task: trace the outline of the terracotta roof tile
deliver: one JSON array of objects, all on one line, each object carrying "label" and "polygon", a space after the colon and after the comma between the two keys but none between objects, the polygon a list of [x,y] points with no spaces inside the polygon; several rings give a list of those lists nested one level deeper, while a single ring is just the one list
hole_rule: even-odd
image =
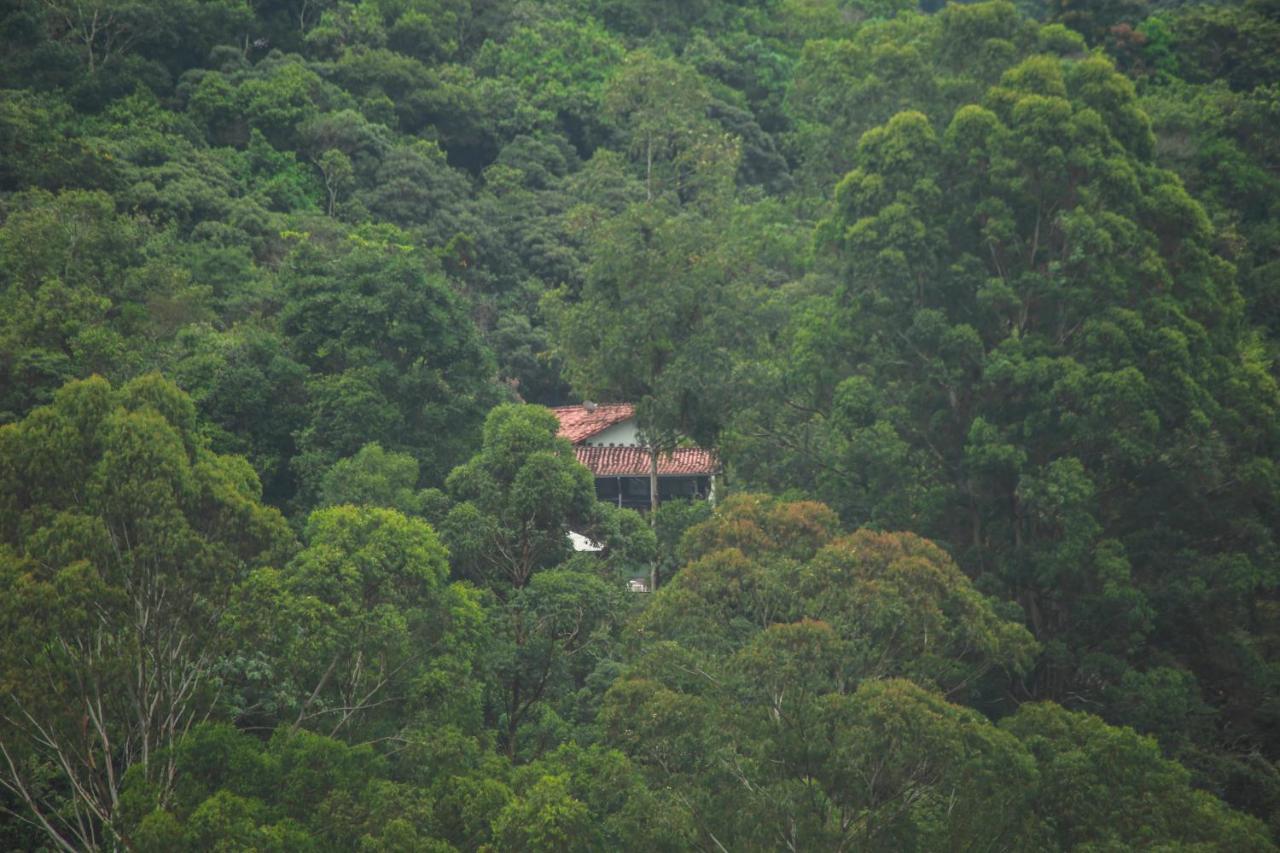
[{"label": "terracotta roof tile", "polygon": [[[648,476],[650,472],[650,457],[648,451],[641,447],[617,447],[575,446],[576,458],[597,476]],[[669,454],[659,454],[658,476],[703,476],[717,473],[719,466],[716,457],[711,451],[700,448],[678,448]]]},{"label": "terracotta roof tile", "polygon": [[581,405],[558,407],[552,410],[560,421],[558,435],[567,439],[576,444],[618,423],[628,420],[634,416],[634,406],[630,404],[612,404],[610,405],[599,405],[590,411]]}]

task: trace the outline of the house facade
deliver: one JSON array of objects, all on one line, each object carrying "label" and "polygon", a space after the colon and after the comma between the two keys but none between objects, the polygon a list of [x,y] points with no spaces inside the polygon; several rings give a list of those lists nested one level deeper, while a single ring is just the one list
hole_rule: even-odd
[{"label": "house facade", "polygon": [[[648,509],[652,503],[651,487],[652,459],[649,449],[640,442],[633,405],[627,404],[586,404],[553,408],[560,423],[559,435],[573,443],[578,460],[594,474],[597,498],[625,508]],[[713,452],[702,448],[683,447],[658,455],[657,476],[659,502],[672,499],[713,498],[718,462]]]}]

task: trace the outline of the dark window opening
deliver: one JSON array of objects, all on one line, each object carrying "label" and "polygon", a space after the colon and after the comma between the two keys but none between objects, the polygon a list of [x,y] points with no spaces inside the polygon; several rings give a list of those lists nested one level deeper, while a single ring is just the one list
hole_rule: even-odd
[{"label": "dark window opening", "polygon": [[[623,507],[643,509],[650,507],[650,482],[648,477],[638,476],[617,476],[613,477],[597,477],[595,481],[597,499]],[[673,500],[706,499],[710,492],[710,478],[706,476],[672,477],[659,477],[659,497],[662,501]]]}]

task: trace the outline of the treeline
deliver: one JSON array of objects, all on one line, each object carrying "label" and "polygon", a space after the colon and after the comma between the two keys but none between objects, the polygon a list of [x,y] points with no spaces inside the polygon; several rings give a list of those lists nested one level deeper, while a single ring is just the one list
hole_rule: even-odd
[{"label": "treeline", "polygon": [[[650,604],[625,591],[624,578],[657,557],[658,534],[635,513],[595,501],[594,484],[545,408],[506,403],[486,417],[482,448],[427,500],[434,523],[389,507],[405,496],[391,463],[411,463],[380,452],[361,459],[360,503],[316,508],[296,539],[279,511],[261,504],[258,481],[244,459],[211,452],[190,397],[154,373],[115,388],[102,378],[71,382],[23,421],[0,431],[0,515],[3,525],[0,680],[7,692],[0,783],[6,790],[5,845],[15,849],[249,850],[541,850],[1119,848],[1139,844],[1271,849],[1267,827],[1202,790],[1149,738],[1050,702],[1028,702],[997,724],[965,704],[1006,693],[1043,653],[1029,631],[979,592],[943,549],[910,533],[842,532],[837,514],[820,503],[737,494],[715,510],[672,504],[655,525],[666,536],[683,527],[676,574]],[[606,551],[573,554],[568,530],[587,530]]]},{"label": "treeline", "polygon": [[[0,846],[18,848],[618,849],[1268,847],[1280,821],[1277,715],[1280,281],[1280,8],[1273,4],[986,3],[919,8],[907,3],[431,0],[11,0],[0,5],[0,609]],[[582,398],[636,401],[649,440],[719,446],[733,498],[717,509],[672,503],[647,521],[600,504],[542,405]],[[653,597],[625,595],[622,579],[656,562],[666,585]],[[599,555],[567,551],[569,528],[607,543]]]}]

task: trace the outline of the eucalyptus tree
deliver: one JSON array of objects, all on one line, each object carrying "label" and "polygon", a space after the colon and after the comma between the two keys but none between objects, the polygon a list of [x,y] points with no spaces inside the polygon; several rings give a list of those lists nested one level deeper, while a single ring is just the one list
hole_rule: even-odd
[{"label": "eucalyptus tree", "polygon": [[425,725],[450,726],[474,733],[478,727],[479,671],[487,645],[483,610],[475,589],[466,583],[449,583],[445,548],[429,524],[389,508],[343,505],[315,510],[303,529],[303,546],[288,564],[256,570],[237,587],[225,620],[238,648],[224,668],[231,714],[244,727],[305,729],[352,743],[384,743],[399,746]]},{"label": "eucalyptus tree", "polygon": [[982,595],[941,548],[916,536],[863,530],[841,535],[836,514],[820,504],[738,493],[684,536],[685,564],[633,623],[638,650],[606,694],[599,718],[606,744],[623,752],[640,768],[652,789],[663,791],[700,845],[718,849],[1079,849],[1084,846],[1211,845],[1225,838],[1234,849],[1265,850],[1271,843],[1264,824],[1191,787],[1188,770],[1162,757],[1155,741],[1050,703],[1028,704],[997,726],[971,706],[1016,685],[1042,651],[1025,628],[1001,613],[1000,604]]},{"label": "eucalyptus tree", "polygon": [[[1251,603],[1275,589],[1276,494],[1270,477],[1280,393],[1246,324],[1234,268],[1217,250],[1212,223],[1176,177],[1153,163],[1155,140],[1131,84],[1102,56],[1073,58],[1039,55],[1009,64],[973,103],[942,112],[903,111],[860,136],[850,171],[835,188],[834,209],[814,233],[831,285],[808,296],[783,336],[773,391],[739,421],[727,454],[750,480],[803,486],[831,503],[849,523],[913,529],[947,544],[967,570],[1021,607],[1037,638],[1052,651],[1041,659],[1031,688],[1038,697],[1100,703],[1118,721],[1151,717],[1159,700],[1136,687],[1161,666],[1193,673],[1181,702],[1197,705],[1201,696],[1238,696],[1220,710],[1233,716],[1269,690],[1263,670],[1235,662],[1260,659],[1272,630]],[[950,14],[982,28],[999,19],[996,6],[984,4]],[[1257,742],[1270,741],[1260,720],[1249,726]]]},{"label": "eucalyptus tree", "polygon": [[118,821],[125,774],[142,775],[163,799],[171,793],[177,771],[174,744],[215,709],[219,698],[218,669],[233,645],[223,621],[234,585],[256,567],[287,560],[294,540],[278,511],[261,506],[259,480],[244,459],[213,454],[199,431],[192,401],[173,385],[153,374],[114,389],[101,377],[70,383],[21,422],[0,428],[0,679],[4,695],[0,716],[0,783],[22,807],[19,817],[40,827],[48,844],[69,851],[127,844]]},{"label": "eucalyptus tree", "polygon": [[499,394],[492,380],[493,362],[463,304],[436,265],[393,227],[345,237],[342,232],[305,234],[288,261],[283,276],[288,300],[279,320],[296,358],[307,366],[308,421],[298,434],[299,454],[293,461],[308,499],[313,499],[326,470],[341,458],[351,455],[372,440],[389,450],[411,454],[423,467],[426,480],[437,483],[474,445],[470,434]]},{"label": "eucalyptus tree", "polygon": [[[493,409],[485,420],[482,451],[450,473],[445,489],[454,503],[440,525],[457,573],[485,589],[495,600],[490,612],[495,638],[495,676],[490,702],[509,757],[520,755],[522,726],[533,726],[554,701],[565,697],[611,649],[613,631],[622,615],[626,572],[653,559],[653,535],[632,512],[614,509],[596,500],[592,474],[576,460],[568,440],[557,437],[558,420],[542,407],[507,404]],[[608,547],[604,556],[587,553],[575,556],[569,536],[571,531],[601,540]]]}]

